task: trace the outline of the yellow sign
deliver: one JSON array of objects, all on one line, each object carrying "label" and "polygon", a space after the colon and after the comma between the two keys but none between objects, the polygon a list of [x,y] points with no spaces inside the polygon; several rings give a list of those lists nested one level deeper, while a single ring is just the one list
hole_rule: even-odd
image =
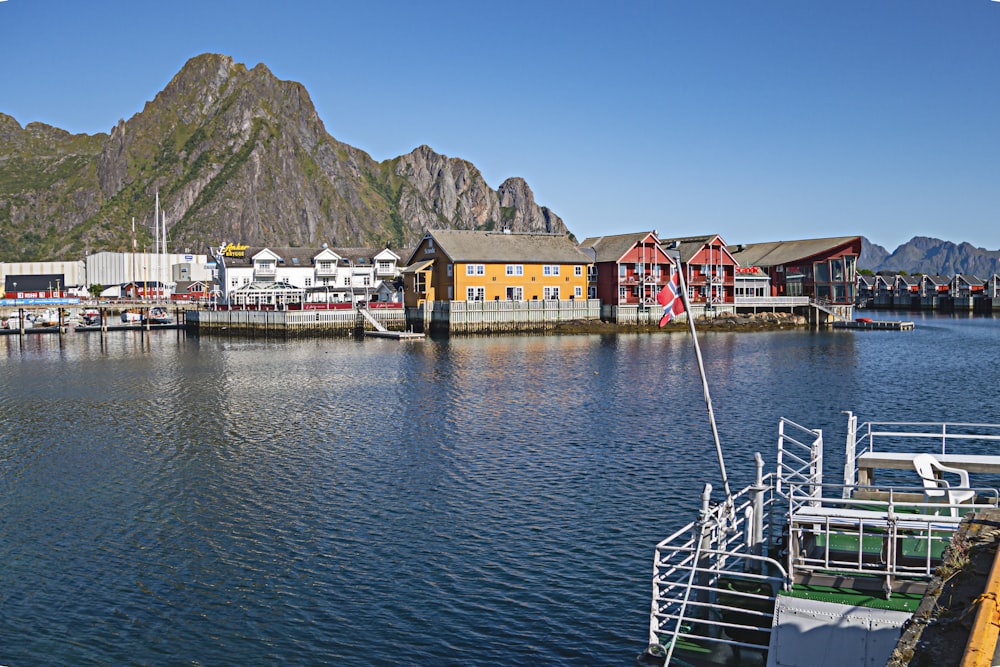
[{"label": "yellow sign", "polygon": [[221,254],[225,257],[245,257],[246,250],[250,247],[248,245],[229,243],[221,249]]}]

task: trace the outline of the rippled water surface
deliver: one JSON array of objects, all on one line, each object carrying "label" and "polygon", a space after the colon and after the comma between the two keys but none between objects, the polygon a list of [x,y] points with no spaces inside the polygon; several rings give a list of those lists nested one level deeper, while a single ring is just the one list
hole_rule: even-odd
[{"label": "rippled water surface", "polygon": [[[720,478],[690,338],[684,334],[450,339],[418,342],[331,340],[284,342],[185,337],[174,333],[0,337],[0,663],[14,667],[44,664],[629,665],[645,644],[653,544],[691,518],[703,483]],[[855,410],[864,421],[909,419],[998,422],[1000,322],[990,318],[917,316],[913,332],[833,332],[707,333],[699,336],[734,489],[750,480],[754,450],[772,459],[779,416],[825,431],[834,450],[844,438],[843,410]]]}]

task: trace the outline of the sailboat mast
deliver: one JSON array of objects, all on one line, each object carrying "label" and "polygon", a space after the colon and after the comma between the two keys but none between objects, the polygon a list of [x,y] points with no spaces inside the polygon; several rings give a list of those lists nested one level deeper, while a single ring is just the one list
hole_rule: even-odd
[{"label": "sailboat mast", "polygon": [[[136,261],[137,242],[135,234],[135,218],[132,216],[132,241],[131,264],[132,264],[131,271],[131,275],[129,276],[129,280],[134,286],[138,284],[137,280]],[[133,287],[133,296],[135,291],[135,287]]]},{"label": "sailboat mast", "polygon": [[164,273],[162,281],[164,285],[168,282],[169,277],[168,275],[170,264],[167,249],[166,215],[165,210],[161,212],[162,222],[162,242],[161,246],[163,254],[163,271]]},{"label": "sailboat mast", "polygon": [[159,262],[160,248],[159,250],[160,238],[159,227],[160,221],[158,189],[155,194],[154,215],[154,228],[153,232],[154,238],[154,261],[153,272],[154,280],[159,280]]}]

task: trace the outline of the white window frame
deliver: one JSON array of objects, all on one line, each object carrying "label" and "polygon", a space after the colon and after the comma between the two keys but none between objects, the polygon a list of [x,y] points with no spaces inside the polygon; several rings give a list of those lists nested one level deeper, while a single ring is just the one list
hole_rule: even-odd
[{"label": "white window frame", "polygon": [[560,276],[560,269],[559,265],[543,265],[543,276]]},{"label": "white window frame", "polygon": [[583,269],[582,265],[575,265],[574,268],[574,276],[579,277],[583,276]]},{"label": "white window frame", "polygon": [[574,296],[577,298],[582,298],[583,294],[583,290],[582,286],[575,286],[574,289]]},{"label": "white window frame", "polygon": [[485,275],[485,264],[466,264],[466,276],[481,276]]},{"label": "white window frame", "polygon": [[524,269],[523,265],[519,264],[507,264],[506,267],[506,276],[524,276]]},{"label": "white window frame", "polygon": [[466,301],[485,301],[485,286],[470,286],[466,288]]},{"label": "white window frame", "polygon": [[543,300],[553,300],[558,301],[560,298],[560,286],[543,286]]}]

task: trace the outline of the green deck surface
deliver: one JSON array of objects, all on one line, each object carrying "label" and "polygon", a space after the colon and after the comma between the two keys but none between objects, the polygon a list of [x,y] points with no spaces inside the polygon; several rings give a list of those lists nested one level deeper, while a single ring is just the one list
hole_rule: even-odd
[{"label": "green deck surface", "polygon": [[889,600],[879,596],[873,596],[870,591],[860,591],[853,589],[825,586],[795,584],[791,590],[780,593],[791,597],[888,610],[901,611],[911,613],[915,612],[923,596],[919,595],[902,593],[893,593]]}]

